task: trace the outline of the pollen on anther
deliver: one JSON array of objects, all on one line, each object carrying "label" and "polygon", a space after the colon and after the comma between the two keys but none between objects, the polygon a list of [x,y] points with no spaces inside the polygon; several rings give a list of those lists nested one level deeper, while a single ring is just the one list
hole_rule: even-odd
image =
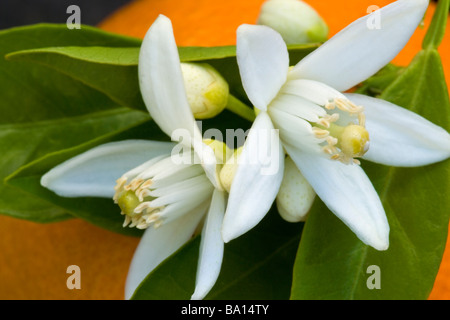
[{"label": "pollen on anther", "polygon": [[134,191],[141,185],[144,180],[142,179],[133,179],[129,184],[124,187],[124,189],[128,191],[130,190]]},{"label": "pollen on anther", "polygon": [[331,146],[336,146],[334,145],[338,144],[338,139],[331,136],[328,136],[326,139],[327,143]]},{"label": "pollen on anther", "polygon": [[341,156],[340,154],[335,154],[333,155],[332,155],[331,159],[334,160],[340,160]]},{"label": "pollen on anther", "polygon": [[331,110],[335,109],[335,106],[333,102],[332,101],[328,101],[325,105],[324,107],[326,108],[324,109]]},{"label": "pollen on anther", "polygon": [[116,180],[116,186],[114,188],[115,192],[116,191],[120,190],[127,181],[127,179],[123,177],[122,177]]},{"label": "pollen on anther", "polygon": [[312,128],[314,134],[316,138],[320,139],[324,139],[328,137],[329,135],[329,131],[315,127]]}]

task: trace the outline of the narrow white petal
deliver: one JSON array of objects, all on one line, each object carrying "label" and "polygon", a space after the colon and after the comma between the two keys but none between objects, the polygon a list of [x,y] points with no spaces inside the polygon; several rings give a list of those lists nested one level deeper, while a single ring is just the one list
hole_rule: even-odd
[{"label": "narrow white petal", "polygon": [[322,153],[322,147],[318,144],[323,142],[315,137],[310,123],[300,118],[279,110],[276,108],[270,108],[268,112],[274,125],[279,131],[281,141],[285,144],[290,144],[299,148],[305,151],[312,152],[317,154]]},{"label": "narrow white petal", "polygon": [[162,262],[176,251],[191,238],[201,219],[205,213],[209,205],[209,200],[200,206],[194,209],[189,213],[170,223],[164,224],[158,228],[151,227],[146,230],[134,254],[127,277],[125,288],[125,298],[130,299],[138,286],[145,278],[153,270]]},{"label": "narrow white petal", "polygon": [[287,152],[304,176],[312,186],[316,193],[332,212],[352,230],[362,242],[373,247],[378,250],[386,250],[389,245],[389,227],[387,219],[379,197],[374,188],[371,182],[359,165],[346,165],[338,161],[333,161],[323,157],[319,157],[300,152],[292,147],[286,147]]},{"label": "narrow white petal", "polygon": [[210,200],[214,189],[213,187],[204,187],[201,193],[197,193],[191,197],[188,198],[183,201],[170,204],[166,207],[158,214],[164,221],[164,223],[169,223],[174,220],[175,220],[184,215],[188,214],[194,208],[205,201]]},{"label": "narrow white petal", "polygon": [[301,97],[314,103],[320,106],[325,106],[329,102],[335,99],[340,98],[345,98],[342,93],[331,87],[321,82],[305,79],[296,79],[294,80],[289,80],[282,88],[281,92],[295,95]]},{"label": "narrow white petal", "polygon": [[340,91],[346,91],[374,74],[393,59],[408,41],[421,21],[428,6],[428,0],[399,0],[355,21],[329,40],[323,45],[299,62],[290,73],[290,78],[310,79],[322,82]]},{"label": "narrow white petal", "polygon": [[198,156],[207,175],[215,186],[219,188],[214,152],[202,142],[202,136],[189,105],[184,84],[177,46],[173,34],[171,20],[161,14],[150,28],[143,41],[141,48],[139,60],[139,79],[142,96],[151,116],[165,133],[171,136],[172,140],[180,142],[184,146],[192,147]]},{"label": "narrow white petal", "polygon": [[255,107],[261,110],[265,110],[272,99],[274,99],[280,89],[287,79],[287,75],[289,66],[289,58],[286,45],[281,36],[275,31],[269,27],[263,26],[248,25],[244,24],[239,27],[237,31],[237,40],[236,53],[241,77],[244,88],[250,100]]},{"label": "narrow white petal", "polygon": [[366,118],[366,127],[369,133],[370,139],[370,148],[363,158],[374,162],[392,166],[400,166],[405,167],[426,165],[444,160],[450,157],[450,136],[447,131],[415,113],[384,100],[374,98],[363,95],[353,94],[348,94],[347,97],[355,103],[364,106]]},{"label": "narrow white petal", "polygon": [[[200,176],[200,179],[193,178],[182,182],[175,187],[172,192],[166,192],[158,197],[158,198],[149,202],[152,207],[160,207],[165,206],[172,203],[181,202],[185,199],[188,200],[192,198],[197,196],[199,197],[213,188],[205,176]],[[154,193],[156,192],[150,192],[149,195],[151,196],[155,196]],[[192,185],[187,184],[192,182]],[[179,185],[183,183],[185,185]]]},{"label": "narrow white petal", "polygon": [[72,158],[50,170],[41,179],[41,184],[52,191],[61,196],[68,197],[103,197],[112,198],[115,192],[114,187],[117,181],[123,174],[137,166],[151,159],[165,154],[169,154],[174,145],[171,143],[142,140],[124,140],[126,141],[114,142],[98,146],[86,152]]},{"label": "narrow white petal", "polygon": [[292,94],[279,94],[276,99],[272,101],[270,107],[271,111],[274,108],[292,115],[306,120],[310,122],[318,122],[319,118],[324,116],[326,113],[325,109],[310,101],[300,96]]},{"label": "narrow white petal", "polygon": [[215,188],[221,188],[217,164],[217,160],[213,149],[207,145],[201,140],[193,140],[193,147],[195,152],[198,157],[200,162],[208,178]]},{"label": "narrow white petal", "polygon": [[160,174],[155,175],[152,180],[152,187],[153,189],[165,187],[171,185],[175,182],[188,179],[204,174],[203,168],[199,165],[186,165],[180,164],[175,167],[170,173],[166,172],[160,175]]},{"label": "narrow white petal", "polygon": [[190,299],[196,300],[200,300],[204,298],[213,287],[219,275],[222,263],[224,248],[224,243],[221,234],[221,228],[225,210],[225,205],[226,197],[225,192],[216,189],[213,194],[211,204],[202,232],[198,265],[197,270],[195,291]]},{"label": "narrow white petal", "polygon": [[197,140],[201,136],[188,102],[184,85],[179,56],[176,43],[173,34],[171,20],[161,14],[149,29],[144,39],[140,50],[139,63],[138,67],[140,88],[143,99],[151,116],[163,131],[175,141],[183,141],[186,145],[190,145],[193,137]]},{"label": "narrow white petal", "polygon": [[245,233],[258,224],[269,210],[275,199],[279,189],[283,175],[284,167],[284,153],[278,136],[278,132],[274,128],[267,113],[263,111],[257,117],[250,130],[247,140],[244,145],[242,152],[238,159],[238,167],[231,186],[228,203],[222,230],[222,235],[225,243]]}]

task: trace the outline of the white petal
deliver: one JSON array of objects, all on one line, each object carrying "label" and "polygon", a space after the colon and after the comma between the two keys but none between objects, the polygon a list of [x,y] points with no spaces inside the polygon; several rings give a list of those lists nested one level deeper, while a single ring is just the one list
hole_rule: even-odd
[{"label": "white petal", "polygon": [[273,126],[266,112],[262,111],[257,117],[250,130],[247,140],[244,145],[242,152],[238,159],[238,167],[231,186],[228,203],[222,230],[222,235],[225,243],[243,234],[258,224],[269,210],[275,199],[279,189],[283,175],[284,167],[284,153],[279,139],[277,130],[274,130]]},{"label": "white petal", "polygon": [[209,205],[209,200],[196,208],[189,213],[170,223],[164,224],[158,228],[151,227],[146,230],[134,254],[127,277],[125,288],[125,298],[130,299],[136,289],[149,273],[163,261],[171,255],[191,238],[201,219],[205,213]]},{"label": "white petal", "polygon": [[225,210],[225,192],[216,189],[213,194],[211,204],[202,232],[198,265],[197,270],[195,291],[191,298],[194,300],[199,300],[204,298],[213,287],[219,275],[222,263],[224,248],[224,243],[221,234],[221,228]]},{"label": "white petal", "polygon": [[342,93],[341,93],[335,89],[330,87],[324,83],[312,80],[302,79],[297,79],[293,80],[289,80],[282,88],[281,92],[295,95],[301,97],[314,103],[320,106],[325,106],[329,102],[335,99],[340,98],[345,98]]},{"label": "white petal", "polygon": [[318,122],[319,118],[324,116],[326,113],[325,109],[310,101],[300,96],[292,94],[279,94],[277,98],[273,100],[270,106],[270,110],[274,109],[274,108],[292,115],[306,120],[310,122]]},{"label": "white petal", "polygon": [[355,103],[364,106],[366,118],[366,127],[369,133],[370,139],[370,148],[363,158],[375,162],[392,166],[407,166],[405,167],[426,165],[444,160],[450,157],[450,136],[447,131],[415,113],[384,100],[356,94],[348,94],[347,97]]},{"label": "white petal", "polygon": [[287,152],[318,195],[331,211],[349,227],[358,237],[362,242],[373,247],[378,250],[386,250],[389,245],[389,225],[383,208],[380,200],[371,182],[359,165],[346,165],[337,161],[330,160],[324,157],[320,157],[307,154],[287,146],[286,148]]},{"label": "white petal", "polygon": [[254,106],[261,110],[265,110],[272,99],[274,99],[280,89],[287,79],[287,74],[289,66],[289,58],[286,45],[280,34],[268,27],[262,26],[248,25],[244,24],[239,27],[237,31],[237,40],[236,53],[241,77],[243,85],[248,97]]},{"label": "white petal", "polygon": [[137,166],[151,159],[164,154],[169,155],[174,145],[170,143],[154,141],[140,140],[124,140],[126,141],[114,142],[98,146],[88,151],[68,160],[52,169],[41,178],[41,184],[61,196],[68,197],[103,197],[112,198],[115,192],[114,187],[117,181],[123,174]]},{"label": "white petal", "polygon": [[296,146],[301,149],[309,152],[322,153],[322,147],[318,144],[323,141],[314,136],[312,129],[312,125],[308,122],[300,118],[281,111],[279,109],[271,107],[268,112],[275,127],[278,128],[281,140],[285,144],[290,144]]},{"label": "white petal", "polygon": [[144,39],[140,50],[139,63],[138,67],[140,88],[143,99],[151,116],[163,131],[175,141],[182,141],[185,145],[192,145],[191,139],[201,139],[201,135],[192,113],[188,102],[183,79],[178,51],[173,34],[171,22],[167,17],[160,15],[149,29]]},{"label": "white petal", "polygon": [[193,147],[205,172],[210,181],[215,188],[220,188],[220,182],[217,164],[217,160],[213,149],[200,140],[195,140],[193,143]]},{"label": "white petal", "polygon": [[[289,74],[290,78],[300,78],[320,81],[340,91],[345,91],[371,76],[391,61],[406,44],[423,18],[428,5],[428,0],[399,0],[355,21],[333,37],[323,45],[299,62]],[[378,16],[380,20],[379,27],[372,27]]]}]

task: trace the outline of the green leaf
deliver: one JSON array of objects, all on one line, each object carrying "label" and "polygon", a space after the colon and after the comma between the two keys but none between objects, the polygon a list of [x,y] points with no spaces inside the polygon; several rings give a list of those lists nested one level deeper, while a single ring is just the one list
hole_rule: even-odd
[{"label": "green leaf", "polygon": [[[88,114],[83,116],[20,124],[0,125],[0,151],[2,155],[1,161],[4,176],[36,158],[45,156],[49,152],[64,149],[71,146],[75,146],[99,135],[109,132],[115,132],[119,129],[147,118],[138,112],[131,112],[127,109],[112,109],[114,110]],[[0,202],[0,207],[3,213],[16,217],[41,222],[51,222],[66,217],[66,211],[58,210],[50,205],[48,201],[42,202],[35,197],[16,189],[12,189],[4,183],[2,189],[3,195]],[[42,208],[33,206],[42,204]]]},{"label": "green leaf", "polygon": [[435,14],[426,35],[423,41],[422,47],[425,49],[437,49],[441,43],[444,37],[446,29],[446,26],[448,18],[448,14],[450,6],[450,0],[439,0],[436,9]]},{"label": "green leaf", "polygon": [[[450,199],[448,195],[450,188],[450,175],[449,160],[443,162],[423,167],[411,168],[394,168],[363,162],[362,166],[375,186],[386,212],[390,227],[390,246],[387,251],[379,252],[365,245],[338,219],[322,204],[315,206],[311,213],[305,226],[295,265],[291,299],[426,299],[432,289],[442,257],[447,237],[450,209]],[[410,109],[449,131],[450,125],[450,104],[441,62],[438,52],[432,48],[420,52],[411,64],[382,93],[381,98]],[[372,273],[367,268],[373,264],[380,268],[381,289],[368,289],[367,282]]]},{"label": "green leaf", "polygon": [[34,49],[15,52],[6,56],[7,60],[12,61],[24,61],[36,63],[46,66],[83,83],[88,86],[104,94],[120,105],[139,110],[146,110],[139,88],[137,70],[137,60],[139,52],[139,48],[118,48],[96,47],[57,47],[53,48]]},{"label": "green leaf", "polygon": [[398,66],[391,64],[389,64],[374,75],[365,81],[357,87],[356,93],[368,95],[374,97],[378,96],[394,81],[400,76],[403,71],[404,71],[405,67]]},{"label": "green leaf", "polygon": [[[82,219],[102,228],[115,232],[127,235],[140,236],[143,232],[135,228],[122,228],[123,217],[120,213],[120,209],[111,199],[88,197],[69,198],[61,197],[49,190],[41,186],[40,181],[42,176],[52,168],[61,163],[96,146],[109,142],[130,139],[143,139],[151,135],[156,140],[167,140],[167,136],[151,121],[145,121],[139,125],[135,125],[133,121],[129,121],[134,124],[127,128],[120,130],[111,130],[111,132],[102,136],[71,148],[59,150],[55,152],[47,154],[21,167],[5,179],[6,184],[15,187],[55,206],[75,217]],[[126,122],[130,120],[128,115],[125,113],[120,115],[122,121]]]},{"label": "green leaf", "polygon": [[[225,250],[221,273],[215,285],[206,298],[210,300],[231,300],[264,299],[272,300],[279,299],[288,299],[292,277],[292,266],[303,224],[290,224],[280,218],[274,207],[258,226],[239,238],[225,245]],[[189,300],[194,291],[200,236],[187,243],[187,244],[162,263],[151,273],[147,277],[136,290],[132,299],[137,300],[177,300]]]},{"label": "green leaf", "polygon": [[[81,47],[69,46],[71,47],[59,47],[37,48],[13,52],[7,55],[7,59],[11,61],[23,61],[39,63],[71,77],[103,93],[121,105],[140,110],[146,110],[140,94],[137,73],[137,67],[140,47],[129,48],[89,47],[85,46]],[[199,61],[209,63],[219,71],[229,83],[231,93],[242,99],[247,99],[242,86],[236,60],[236,46],[226,46],[222,47],[179,47],[180,61],[185,62]],[[295,63],[315,49],[316,45],[293,45],[289,47],[291,58],[291,63]]]},{"label": "green leaf", "polygon": [[[2,156],[0,160],[0,213],[16,217],[41,222],[58,221],[69,217],[66,212],[48,202],[17,189],[4,184],[3,179],[21,166],[54,151],[71,147],[95,138],[108,132],[129,126],[131,122],[140,122],[143,118],[148,116],[122,108],[104,95],[67,76],[36,64],[23,62],[11,62],[0,58],[0,94],[2,98],[0,106],[0,145]],[[123,47],[136,45],[135,39],[110,34],[88,27],[78,30],[70,30],[64,25],[49,25],[43,24],[0,31],[0,57],[10,52],[40,47],[66,46],[70,44],[79,46],[84,45],[91,46],[95,44],[110,47],[118,46]]]}]

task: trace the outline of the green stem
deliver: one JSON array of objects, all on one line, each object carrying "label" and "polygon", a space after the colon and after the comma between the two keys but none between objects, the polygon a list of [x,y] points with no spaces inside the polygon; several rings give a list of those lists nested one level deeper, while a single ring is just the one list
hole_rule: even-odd
[{"label": "green stem", "polygon": [[247,120],[252,122],[255,120],[256,116],[254,110],[252,109],[248,106],[232,95],[230,93],[229,96],[228,102],[226,108],[227,109],[232,112]]},{"label": "green stem", "polygon": [[450,4],[450,0],[439,0],[432,20],[429,28],[424,38],[422,46],[423,49],[437,49],[441,43],[445,34],[448,15]]}]

